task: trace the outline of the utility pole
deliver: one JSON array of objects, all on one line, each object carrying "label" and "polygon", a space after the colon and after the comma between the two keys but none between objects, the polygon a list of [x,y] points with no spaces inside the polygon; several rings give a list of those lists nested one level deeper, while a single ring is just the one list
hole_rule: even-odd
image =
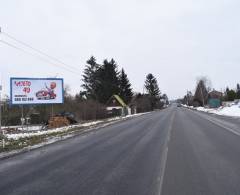
[{"label": "utility pole", "polygon": [[[2,141],[2,147],[5,148],[5,133],[3,129],[2,131],[2,106],[1,95],[2,87],[2,83],[0,83],[0,132],[2,135],[3,136]],[[2,31],[1,28],[0,26],[0,28],[0,36]],[[0,39],[1,41],[1,36]]]},{"label": "utility pole", "polygon": [[2,111],[1,107],[2,107],[1,101],[1,97],[2,85],[0,83],[0,133],[2,129],[1,124],[2,126],[1,120],[2,122],[1,117],[2,119],[2,113],[1,115]]},{"label": "utility pole", "polygon": [[53,117],[54,113],[54,108],[52,103],[51,105],[51,117]]},{"label": "utility pole", "polygon": [[[2,126],[1,121],[2,115],[1,114],[2,110],[1,109],[2,104],[1,106],[1,97],[2,85],[0,83],[0,132],[2,132],[2,129],[1,124]],[[0,28],[0,34],[1,32],[1,26]]]},{"label": "utility pole", "polygon": [[5,148],[5,133],[3,129],[2,128],[2,105],[1,96],[2,86],[0,83],[0,134],[1,132],[3,137],[2,140],[2,147]]}]

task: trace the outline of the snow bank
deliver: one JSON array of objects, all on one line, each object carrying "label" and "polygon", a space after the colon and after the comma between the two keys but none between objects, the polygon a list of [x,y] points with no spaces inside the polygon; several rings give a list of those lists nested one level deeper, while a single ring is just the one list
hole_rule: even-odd
[{"label": "snow bank", "polygon": [[240,117],[240,103],[236,104],[232,104],[231,106],[222,107],[215,109],[211,108],[199,107],[194,108],[189,106],[184,105],[184,107],[186,107],[200,111],[211,113],[224,116],[239,117]]},{"label": "snow bank", "polygon": [[214,110],[210,112],[216,114],[220,115],[231,116],[236,117],[240,117],[240,102],[239,104],[233,105],[229,107],[224,107],[217,110]]}]

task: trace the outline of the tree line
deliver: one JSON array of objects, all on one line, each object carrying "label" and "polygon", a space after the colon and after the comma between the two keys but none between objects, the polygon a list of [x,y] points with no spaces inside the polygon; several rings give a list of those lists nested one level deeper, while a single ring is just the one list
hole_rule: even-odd
[{"label": "tree line", "polygon": [[240,85],[238,84],[237,84],[235,89],[229,89],[229,87],[225,87],[227,88],[222,92],[219,92],[215,90],[214,91],[211,87],[211,81],[206,77],[200,77],[197,81],[195,92],[193,95],[191,91],[187,91],[187,93],[182,100],[181,100],[183,104],[186,104],[192,106],[202,106],[207,105],[209,97],[210,98],[210,92],[212,91],[214,92],[215,91],[215,94],[218,94],[218,99],[219,97],[220,101],[233,101],[236,99],[240,99]]},{"label": "tree line", "polygon": [[133,95],[133,91],[130,83],[128,77],[123,68],[122,68],[120,72],[118,70],[118,66],[114,59],[111,59],[109,62],[106,58],[101,65],[97,63],[95,57],[92,56],[87,62],[86,66],[84,70],[83,78],[82,80],[83,82],[82,86],[84,90],[79,93],[79,97],[85,99],[90,99],[98,101],[100,103],[105,104],[113,94],[118,94],[124,101],[127,105],[131,100]]},{"label": "tree line", "polygon": [[[163,102],[168,104],[168,98],[166,94],[161,95],[157,80],[151,73],[147,74],[145,81],[144,86],[146,90],[146,94],[136,93],[133,92],[132,86],[128,78],[127,74],[123,68],[119,72],[118,65],[114,59],[109,60],[105,59],[102,64],[97,63],[96,59],[93,55],[86,63],[83,76],[82,82],[83,82],[82,86],[84,90],[80,92],[77,96],[78,99],[85,100],[93,100],[99,102],[97,103],[105,104],[113,94],[119,95],[127,105],[134,103],[139,107],[142,112],[151,110],[163,107]],[[141,105],[145,103],[145,106]]]},{"label": "tree line", "polygon": [[240,86],[238,83],[236,86],[236,89],[229,89],[229,87],[226,88],[224,95],[224,100],[227,101],[234,101],[236,99],[240,99]]}]

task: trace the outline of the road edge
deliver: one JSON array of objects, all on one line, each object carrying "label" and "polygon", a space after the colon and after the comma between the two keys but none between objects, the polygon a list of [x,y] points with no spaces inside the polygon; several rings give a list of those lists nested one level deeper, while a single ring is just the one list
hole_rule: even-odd
[{"label": "road edge", "polygon": [[122,122],[136,118],[153,113],[156,111],[150,112],[144,113],[140,115],[131,117],[123,118],[116,120],[104,123],[99,125],[100,126],[88,127],[79,131],[76,131],[64,136],[57,137],[53,137],[46,141],[35,145],[26,147],[21,149],[9,151],[10,152],[4,152],[0,153],[0,161],[6,159],[25,153],[41,148],[46,147],[53,144],[73,138],[77,136],[80,136],[85,135],[91,133],[95,131],[101,130],[102,128],[106,127]]}]

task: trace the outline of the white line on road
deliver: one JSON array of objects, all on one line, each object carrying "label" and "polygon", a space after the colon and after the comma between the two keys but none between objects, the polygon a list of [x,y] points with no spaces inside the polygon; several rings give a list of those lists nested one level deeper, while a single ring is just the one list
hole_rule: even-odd
[{"label": "white line on road", "polygon": [[170,124],[168,130],[168,135],[166,141],[164,145],[164,149],[165,147],[162,157],[162,167],[161,165],[160,170],[159,187],[157,191],[157,194],[160,195],[161,195],[162,192],[162,188],[164,177],[167,161],[168,153],[168,144],[170,141],[171,136],[171,132],[173,128],[173,123],[175,116],[176,112],[175,111],[170,120]]}]

